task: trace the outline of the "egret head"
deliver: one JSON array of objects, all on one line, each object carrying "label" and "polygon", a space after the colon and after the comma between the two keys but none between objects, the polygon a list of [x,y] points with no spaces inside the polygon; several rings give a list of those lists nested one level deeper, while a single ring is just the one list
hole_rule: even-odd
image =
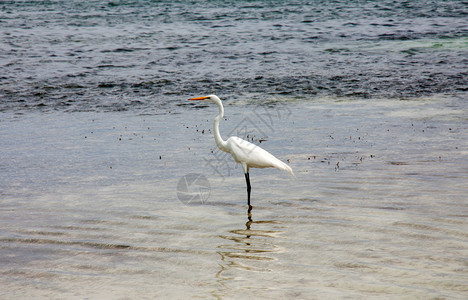
[{"label": "egret head", "polygon": [[207,96],[199,97],[188,99],[191,100],[201,100],[214,102],[219,101],[221,100],[215,95],[209,95]]}]

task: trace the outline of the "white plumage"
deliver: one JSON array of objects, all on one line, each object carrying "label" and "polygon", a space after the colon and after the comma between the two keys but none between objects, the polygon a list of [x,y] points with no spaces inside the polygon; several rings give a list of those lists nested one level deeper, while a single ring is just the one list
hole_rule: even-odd
[{"label": "white plumage", "polygon": [[292,169],[288,165],[281,161],[265,150],[260,147],[238,137],[231,137],[224,141],[219,132],[219,123],[224,115],[224,109],[221,100],[215,95],[211,95],[207,96],[188,99],[190,100],[202,100],[214,102],[218,105],[219,113],[214,122],[214,135],[215,141],[219,149],[223,151],[231,154],[233,158],[237,163],[241,164],[246,178],[248,197],[248,203],[250,208],[250,192],[251,188],[250,184],[249,173],[249,168],[264,168],[271,167],[286,171],[294,176]]}]

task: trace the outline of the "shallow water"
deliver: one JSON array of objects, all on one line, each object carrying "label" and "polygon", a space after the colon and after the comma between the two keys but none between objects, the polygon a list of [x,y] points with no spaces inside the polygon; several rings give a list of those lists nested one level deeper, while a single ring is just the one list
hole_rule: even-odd
[{"label": "shallow water", "polygon": [[[468,21],[466,3],[462,1],[250,1],[95,1],[0,1],[0,272],[1,298],[67,299],[164,298],[302,298],[312,299],[345,298],[424,298],[468,299],[467,108]],[[186,101],[187,97],[216,93],[225,101],[226,116],[221,125],[222,136],[236,135],[251,140],[291,165],[296,175],[295,179],[277,170],[251,170],[253,209],[247,212],[245,183],[241,168],[214,146],[211,124],[218,108]]]},{"label": "shallow water", "polygon": [[[438,298],[465,299],[468,294],[468,270],[467,137],[466,100],[441,95],[407,100],[358,100],[350,98],[319,98],[300,101],[285,97],[272,99],[268,106],[233,100],[225,102],[226,118],[220,126],[224,137],[231,133],[250,138],[283,160],[294,169],[296,179],[273,169],[251,170],[253,210],[247,213],[244,175],[228,158],[218,156],[211,132],[212,120],[218,108],[190,105],[156,115],[125,112],[103,113],[2,113],[0,123],[1,169],[0,248],[0,278],[3,298],[172,298],[341,298]],[[177,199],[178,180],[190,173],[202,173],[210,184],[209,195],[188,205]]]}]

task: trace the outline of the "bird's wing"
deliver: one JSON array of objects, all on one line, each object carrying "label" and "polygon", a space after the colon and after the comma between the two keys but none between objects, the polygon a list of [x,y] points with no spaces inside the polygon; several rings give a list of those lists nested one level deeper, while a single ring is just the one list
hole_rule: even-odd
[{"label": "bird's wing", "polygon": [[228,146],[231,154],[236,162],[241,163],[246,163],[248,167],[263,168],[272,167],[287,171],[292,174],[291,168],[268,152],[260,147],[238,137],[230,137],[227,141]]}]

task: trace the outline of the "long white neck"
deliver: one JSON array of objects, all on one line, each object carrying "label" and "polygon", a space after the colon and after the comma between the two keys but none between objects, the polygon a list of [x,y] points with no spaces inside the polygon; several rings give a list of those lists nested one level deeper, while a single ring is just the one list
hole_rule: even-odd
[{"label": "long white neck", "polygon": [[224,115],[224,109],[221,101],[217,96],[213,97],[212,95],[213,102],[217,104],[219,109],[219,113],[217,117],[215,118],[213,126],[214,126],[214,136],[217,147],[221,150],[225,152],[228,152],[227,146],[227,142],[223,140],[220,134],[219,129],[219,124]]}]

